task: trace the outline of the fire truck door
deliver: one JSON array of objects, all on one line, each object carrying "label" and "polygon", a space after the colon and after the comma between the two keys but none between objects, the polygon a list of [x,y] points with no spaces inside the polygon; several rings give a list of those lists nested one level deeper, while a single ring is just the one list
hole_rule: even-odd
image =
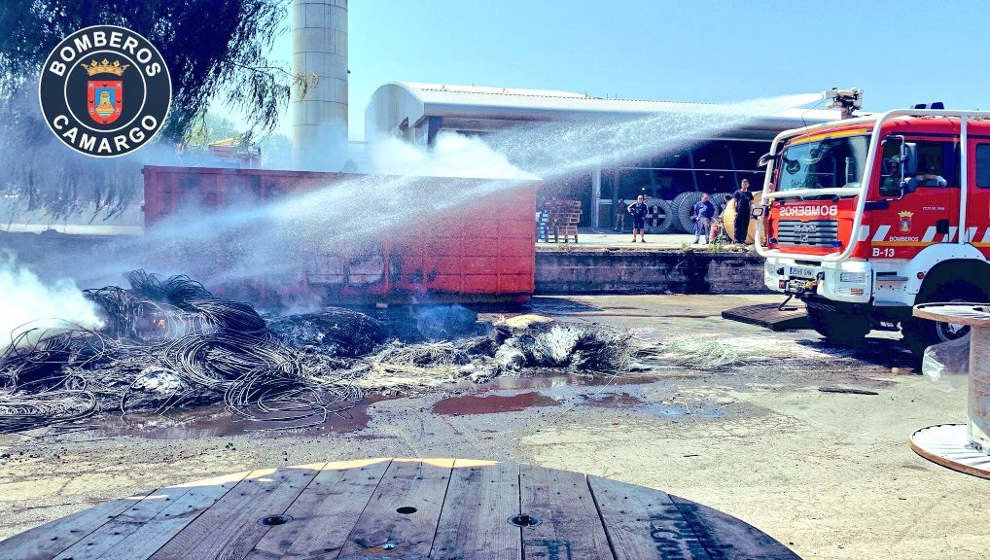
[{"label": "fire truck door", "polygon": [[969,189],[967,193],[967,239],[986,255],[990,256],[990,139],[984,138],[976,138],[969,141],[967,158],[968,162],[968,175]]},{"label": "fire truck door", "polygon": [[[958,144],[950,141],[910,138],[906,140],[917,145],[917,170],[907,178],[903,196],[886,196],[887,207],[871,213],[871,257],[882,258],[911,258],[930,244],[955,241],[958,233],[960,194],[960,182]],[[881,181],[900,180],[889,176],[881,174]],[[884,153],[885,159],[892,155]]]}]

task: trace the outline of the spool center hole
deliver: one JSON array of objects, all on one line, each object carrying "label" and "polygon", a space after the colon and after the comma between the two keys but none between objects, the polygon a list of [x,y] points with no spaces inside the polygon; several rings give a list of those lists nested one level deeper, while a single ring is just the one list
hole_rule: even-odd
[{"label": "spool center hole", "polygon": [[526,514],[520,514],[509,518],[507,523],[519,527],[533,527],[541,524],[542,522],[539,518]]},{"label": "spool center hole", "polygon": [[260,520],[260,524],[267,526],[275,526],[283,524],[287,522],[293,518],[287,515],[279,514],[277,515],[272,515],[264,517]]}]

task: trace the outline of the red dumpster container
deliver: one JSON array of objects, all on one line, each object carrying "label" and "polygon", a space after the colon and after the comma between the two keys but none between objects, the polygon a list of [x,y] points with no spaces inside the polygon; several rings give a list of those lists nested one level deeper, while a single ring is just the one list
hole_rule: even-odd
[{"label": "red dumpster container", "polygon": [[[310,268],[300,271],[303,281],[297,285],[270,285],[270,280],[258,286],[267,295],[304,292],[319,296],[328,303],[450,303],[527,301],[533,293],[535,265],[535,210],[538,182],[532,181],[516,187],[472,198],[470,202],[432,212],[428,223],[403,224],[385,238],[370,241],[362,250],[336,254],[319,254]],[[360,177],[354,174],[252,169],[147,166],[143,168],[145,225],[149,228],[188,205],[204,208],[218,208],[235,200],[254,199],[263,202],[284,194],[321,187]],[[489,179],[415,178],[409,188],[428,186],[431,193],[488,185]]]}]

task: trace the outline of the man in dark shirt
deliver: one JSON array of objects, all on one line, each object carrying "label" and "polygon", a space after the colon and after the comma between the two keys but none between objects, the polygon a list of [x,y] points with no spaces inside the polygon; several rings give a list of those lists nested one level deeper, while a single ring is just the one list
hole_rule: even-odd
[{"label": "man in dark shirt", "polygon": [[695,236],[694,243],[697,244],[701,236],[704,236],[706,245],[710,243],[710,239],[709,235],[710,231],[711,221],[715,214],[715,205],[709,201],[709,197],[707,193],[702,193],[700,201],[696,203],[692,210],[691,216],[694,223],[694,230]]},{"label": "man in dark shirt", "polygon": [[751,218],[751,207],[753,199],[753,194],[749,192],[749,188],[750,184],[748,179],[743,179],[740,185],[740,189],[733,194],[733,199],[737,202],[735,207],[736,213],[734,225],[735,242],[745,244],[747,239],[749,226]]},{"label": "man in dark shirt", "polygon": [[623,198],[619,198],[616,205],[615,212],[615,221],[613,230],[621,233],[624,229],[624,221],[627,210],[627,206]]},{"label": "man in dark shirt", "polygon": [[628,212],[633,216],[633,238],[632,242],[636,242],[637,231],[638,232],[641,242],[645,243],[645,219],[648,213],[648,208],[646,204],[644,195],[639,195],[636,202],[628,206]]}]

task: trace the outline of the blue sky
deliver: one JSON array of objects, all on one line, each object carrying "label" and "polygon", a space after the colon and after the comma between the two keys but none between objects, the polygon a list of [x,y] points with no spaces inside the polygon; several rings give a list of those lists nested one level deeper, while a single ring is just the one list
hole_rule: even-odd
[{"label": "blue sky", "polygon": [[[865,90],[865,110],[879,110],[942,99],[949,108],[990,108],[990,50],[986,43],[989,3],[933,0],[807,2],[618,0],[610,2],[583,0],[351,0],[349,8],[350,137],[363,137],[363,112],[374,89],[389,81],[414,81],[565,90],[633,99],[718,102],[856,86]],[[284,37],[276,48],[288,60],[288,37]]]}]

